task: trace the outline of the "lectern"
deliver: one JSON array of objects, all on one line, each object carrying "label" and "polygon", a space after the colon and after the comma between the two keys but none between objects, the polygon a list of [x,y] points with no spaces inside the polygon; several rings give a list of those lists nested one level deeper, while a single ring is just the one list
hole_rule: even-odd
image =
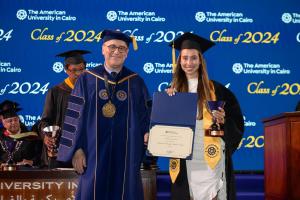
[{"label": "lectern", "polygon": [[300,200],[300,112],[292,112],[290,113],[283,113],[263,120],[264,124],[265,152],[264,172],[265,176],[265,200]]}]

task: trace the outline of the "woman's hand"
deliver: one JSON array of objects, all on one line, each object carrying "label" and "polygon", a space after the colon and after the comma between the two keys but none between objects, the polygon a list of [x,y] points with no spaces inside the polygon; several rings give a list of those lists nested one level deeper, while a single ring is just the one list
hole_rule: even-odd
[{"label": "woman's hand", "polygon": [[176,95],[175,94],[175,92],[177,92],[175,88],[168,88],[164,90],[166,91],[165,92],[170,96]]},{"label": "woman's hand", "polygon": [[225,112],[223,108],[219,107],[218,106],[218,110],[213,110],[212,113],[214,117],[217,121],[217,123],[224,124],[225,122]]}]

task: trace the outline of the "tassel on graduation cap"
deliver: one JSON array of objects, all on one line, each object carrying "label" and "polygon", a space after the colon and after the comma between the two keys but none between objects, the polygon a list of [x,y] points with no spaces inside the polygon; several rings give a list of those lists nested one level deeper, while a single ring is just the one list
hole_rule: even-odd
[{"label": "tassel on graduation cap", "polygon": [[176,55],[175,50],[174,43],[173,41],[172,48],[172,67],[173,73],[175,73],[176,65]]},{"label": "tassel on graduation cap", "polygon": [[139,49],[138,48],[137,42],[135,36],[131,35],[130,38],[131,36],[133,48],[135,51]]}]

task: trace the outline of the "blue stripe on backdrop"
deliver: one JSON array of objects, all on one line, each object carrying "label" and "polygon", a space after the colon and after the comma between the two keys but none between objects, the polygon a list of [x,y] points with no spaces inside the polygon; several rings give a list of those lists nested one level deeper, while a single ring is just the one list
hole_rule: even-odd
[{"label": "blue stripe on backdrop", "polygon": [[[119,1],[73,0],[72,2],[65,0],[55,2],[51,0],[37,1],[22,1],[13,0],[0,2],[0,100],[11,99],[19,102],[24,109],[20,112],[22,121],[30,127],[40,118],[47,90],[63,80],[66,76],[63,70],[62,60],[55,57],[56,54],[71,49],[85,49],[94,52],[86,56],[89,69],[104,61],[101,55],[101,42],[99,38],[100,31],[106,28],[117,29],[136,35],[139,46],[139,51],[135,52],[131,49],[126,65],[143,77],[151,93],[158,90],[163,90],[171,80],[171,50],[167,45],[174,37],[181,34],[185,31],[192,31],[216,42],[216,46],[205,54],[210,77],[228,86],[236,95],[241,105],[244,114],[246,127],[244,137],[239,150],[234,154],[235,170],[263,170],[263,148],[264,144],[262,118],[286,111],[293,111],[299,98],[300,87],[299,82],[300,69],[299,65],[300,35],[299,27],[300,21],[300,2],[291,0],[281,1],[262,0],[258,2],[225,0],[205,1],[198,0],[182,1],[167,0],[163,1]],[[160,159],[159,163],[161,170],[166,170],[169,162],[165,159]]]}]

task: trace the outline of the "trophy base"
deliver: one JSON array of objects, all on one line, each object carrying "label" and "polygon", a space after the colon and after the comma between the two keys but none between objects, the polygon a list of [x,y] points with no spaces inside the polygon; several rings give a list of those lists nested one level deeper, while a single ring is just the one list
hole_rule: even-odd
[{"label": "trophy base", "polygon": [[15,165],[4,165],[2,168],[3,171],[16,171],[17,170],[17,166]]},{"label": "trophy base", "polygon": [[206,130],[205,132],[205,136],[215,137],[219,137],[224,136],[224,131],[216,130]]}]

